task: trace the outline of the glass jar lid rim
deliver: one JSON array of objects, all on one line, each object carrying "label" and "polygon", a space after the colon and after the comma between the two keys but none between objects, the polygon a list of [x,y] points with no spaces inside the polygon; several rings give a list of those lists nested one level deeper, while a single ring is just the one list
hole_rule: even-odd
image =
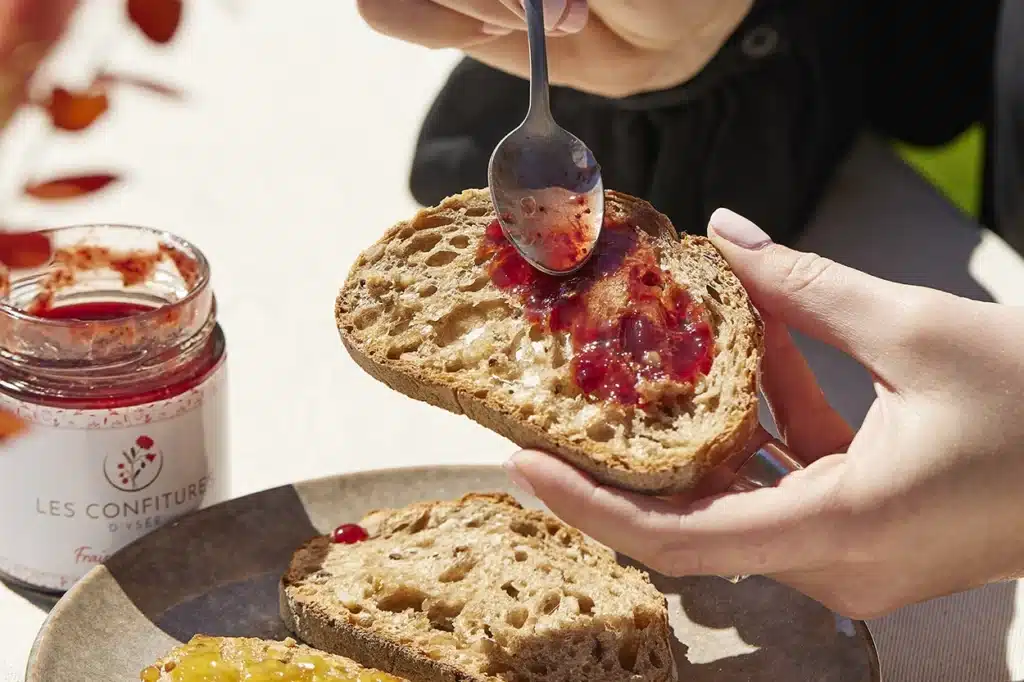
[{"label": "glass jar lid rim", "polygon": [[[132,315],[133,319],[144,318],[166,313],[166,309],[187,305],[200,295],[206,288],[210,280],[210,264],[203,252],[190,241],[166,230],[145,226],[123,223],[80,223],[36,230],[40,234],[55,235],[73,230],[103,229],[131,231],[151,234],[161,242],[183,252],[196,263],[198,275],[186,294],[181,298],[146,311],[141,311]],[[71,319],[56,319],[35,315],[0,299],[0,314],[19,321],[56,327],[67,327],[80,325],[82,321]]]}]

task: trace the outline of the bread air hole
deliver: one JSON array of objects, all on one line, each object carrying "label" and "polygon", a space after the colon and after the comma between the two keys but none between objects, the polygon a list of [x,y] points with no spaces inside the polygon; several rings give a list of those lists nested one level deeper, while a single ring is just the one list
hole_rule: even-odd
[{"label": "bread air hole", "polygon": [[418,291],[419,297],[427,298],[432,296],[436,294],[438,290],[437,286],[433,284],[428,284],[421,287]]},{"label": "bread air hole", "polygon": [[514,628],[521,629],[525,624],[529,616],[529,612],[525,607],[519,606],[515,606],[506,613],[505,619],[507,624]]},{"label": "bread air hole", "polygon": [[522,549],[517,549],[514,553],[514,560],[517,562],[524,562],[528,559],[528,554],[526,550]]},{"label": "bread air hole", "polygon": [[454,632],[455,628],[454,623],[455,619],[462,613],[465,603],[439,602],[430,606],[427,612],[427,616],[433,629],[448,632]]},{"label": "bread air hole", "polygon": [[503,584],[501,588],[505,593],[513,599],[516,600],[518,599],[520,593],[518,589],[510,581]]},{"label": "bread air hole", "polygon": [[535,523],[517,520],[510,523],[510,530],[519,535],[526,537],[534,537],[540,534],[540,530]]},{"label": "bread air hole", "polygon": [[442,583],[452,583],[462,581],[476,565],[476,560],[469,558],[464,558],[446,569],[439,575],[438,580]]},{"label": "bread air hole", "polygon": [[651,625],[654,619],[653,615],[647,611],[639,608],[633,610],[634,627],[639,631],[642,631]]},{"label": "bread air hole", "polygon": [[361,331],[364,330],[375,323],[380,317],[380,310],[377,308],[363,308],[357,312],[353,320],[353,323],[356,329]]},{"label": "bread air hole", "polygon": [[455,235],[449,239],[448,243],[455,248],[460,249],[464,249],[468,247],[469,243],[469,238],[464,235]]},{"label": "bread air hole", "polygon": [[718,304],[722,304],[723,300],[717,288],[712,285],[707,285],[707,292],[708,296]]},{"label": "bread air hole", "polygon": [[439,267],[447,265],[457,258],[458,254],[453,251],[443,250],[434,252],[426,259],[425,264],[430,267]]},{"label": "bread air hole", "polygon": [[625,635],[618,652],[618,658],[620,666],[624,671],[635,672],[638,652],[638,644],[636,638],[631,632]]},{"label": "bread air hole", "polygon": [[490,211],[489,207],[479,206],[474,207],[469,207],[465,209],[464,214],[468,217],[481,217],[487,215]]},{"label": "bread air hole", "polygon": [[662,669],[663,663],[661,659],[655,651],[650,651],[648,655],[648,659],[651,665],[655,669]]},{"label": "bread air hole", "polygon": [[393,337],[398,336],[405,332],[409,329],[411,322],[409,319],[403,319],[391,326],[388,331],[388,335]]},{"label": "bread air hole", "polygon": [[588,438],[596,442],[608,442],[614,438],[615,434],[614,428],[606,423],[602,422],[591,424],[586,431]]},{"label": "bread air hole", "polygon": [[540,612],[544,615],[550,615],[557,610],[561,602],[561,596],[557,593],[547,593],[542,599],[539,606]]},{"label": "bread air hole", "polygon": [[404,255],[407,257],[415,253],[427,252],[432,251],[437,244],[441,241],[441,235],[436,232],[420,232],[412,237],[407,244]]},{"label": "bread air hole", "polygon": [[429,509],[424,511],[408,526],[408,534],[415,534],[420,532],[425,529],[428,525],[431,517]]},{"label": "bread air hole", "polygon": [[427,595],[418,589],[410,586],[402,586],[378,597],[376,604],[378,609],[393,613],[401,613],[408,610],[419,612],[423,611],[423,604],[426,599]]},{"label": "bread air hole", "polygon": [[411,225],[418,230],[427,230],[450,225],[452,221],[449,217],[438,213],[421,213],[414,218]]},{"label": "bread air hole", "polygon": [[571,595],[576,599],[579,609],[579,614],[589,616],[593,615],[595,604],[593,599],[586,595],[578,593],[572,593]]},{"label": "bread air hole", "polygon": [[386,354],[387,359],[392,360],[396,360],[406,353],[411,352],[417,349],[422,345],[423,339],[417,334],[409,334],[405,337],[398,340],[389,347]]},{"label": "bread air hole", "polygon": [[459,340],[470,332],[485,327],[489,320],[506,318],[512,309],[502,300],[484,301],[470,305],[460,305],[433,323],[435,335],[434,341],[439,348],[444,348]]},{"label": "bread air hole", "polygon": [[458,289],[463,292],[476,292],[482,290],[490,281],[489,277],[485,274],[476,277],[472,280],[468,282],[459,283]]}]

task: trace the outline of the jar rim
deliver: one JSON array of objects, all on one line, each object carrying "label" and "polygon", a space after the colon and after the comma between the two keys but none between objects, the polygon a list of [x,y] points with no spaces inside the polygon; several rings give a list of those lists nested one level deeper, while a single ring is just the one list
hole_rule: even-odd
[{"label": "jar rim", "polygon": [[[167,309],[187,306],[205,291],[211,278],[211,270],[209,261],[200,249],[192,242],[166,230],[147,226],[124,223],[79,223],[38,230],[39,233],[49,236],[56,236],[74,230],[110,230],[152,235],[156,239],[185,254],[197,265],[195,282],[190,283],[188,292],[179,299],[165,303],[150,310],[142,311],[132,314],[133,319],[145,319],[167,314]],[[16,321],[59,328],[78,326],[82,325],[82,320],[52,318],[34,314],[0,298],[0,316],[5,316]],[[49,263],[38,269],[45,269]]]}]

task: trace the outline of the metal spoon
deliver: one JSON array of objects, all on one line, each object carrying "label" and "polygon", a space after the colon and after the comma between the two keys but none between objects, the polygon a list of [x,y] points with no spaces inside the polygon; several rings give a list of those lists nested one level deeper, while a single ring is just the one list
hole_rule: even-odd
[{"label": "metal spoon", "polygon": [[599,237],[604,215],[604,193],[600,168],[589,148],[578,138],[559,126],[552,117],[549,101],[549,90],[543,10],[543,0],[524,0],[531,66],[529,110],[522,124],[510,133],[495,147],[489,163],[488,180],[492,199],[505,235],[527,261],[537,269],[552,275],[566,275],[580,268],[590,258]]}]

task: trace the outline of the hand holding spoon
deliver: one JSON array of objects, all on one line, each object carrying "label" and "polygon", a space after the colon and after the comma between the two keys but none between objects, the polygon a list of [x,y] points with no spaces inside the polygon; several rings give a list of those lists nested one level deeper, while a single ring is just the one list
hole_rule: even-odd
[{"label": "hand holding spoon", "polygon": [[604,215],[604,193],[600,169],[591,151],[581,140],[559,126],[551,116],[542,0],[525,0],[524,4],[528,34],[531,69],[529,110],[522,124],[506,136],[495,148],[489,163],[488,180],[492,199],[505,235],[525,259],[538,270],[553,275],[566,275],[582,267],[592,254],[599,237]]}]

